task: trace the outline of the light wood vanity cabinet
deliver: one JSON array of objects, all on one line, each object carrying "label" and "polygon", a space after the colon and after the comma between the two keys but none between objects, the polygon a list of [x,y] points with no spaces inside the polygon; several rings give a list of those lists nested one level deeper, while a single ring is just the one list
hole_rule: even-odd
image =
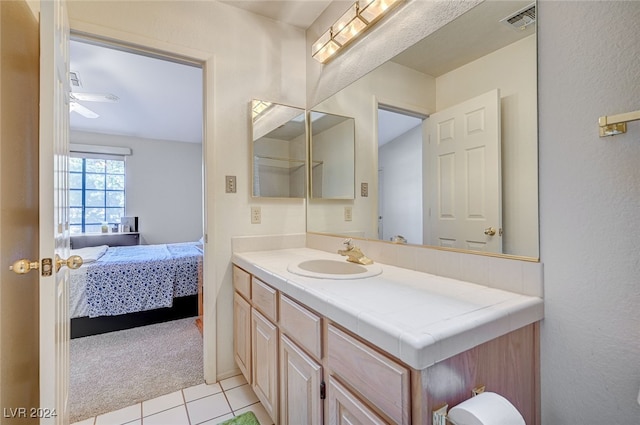
[{"label": "light wood vanity cabinet", "polygon": [[252,359],[251,352],[251,306],[238,292],[234,292],[234,355],[236,363],[247,380],[251,382],[250,378],[252,373],[251,364]]},{"label": "light wood vanity cabinet", "polygon": [[321,390],[322,382],[322,366],[293,342],[285,334],[281,334],[280,345],[280,392],[281,410],[280,425],[296,425],[300,424],[319,425],[323,423]]},{"label": "light wood vanity cabinet", "polygon": [[328,418],[327,423],[332,425],[370,424],[375,425],[385,425],[388,423],[379,416],[357,397],[332,376],[328,377]]},{"label": "light wood vanity cabinet", "polygon": [[252,388],[275,423],[279,423],[278,416],[279,411],[278,400],[278,328],[255,309],[251,309],[251,327],[252,381]]},{"label": "light wood vanity cabinet", "polygon": [[522,414],[527,424],[539,425],[539,328],[536,322],[437,363],[423,370],[412,369],[384,352],[234,265],[234,348],[236,362],[275,423],[281,425],[322,425],[371,424],[432,425],[432,411],[446,403],[452,406],[470,397],[471,388],[485,384],[487,389],[501,394],[511,401]]},{"label": "light wood vanity cabinet", "polygon": [[235,359],[241,371],[275,423],[282,425],[363,424],[408,423],[410,414],[409,395],[409,371],[403,366],[373,349],[304,306],[234,265],[234,341]]}]

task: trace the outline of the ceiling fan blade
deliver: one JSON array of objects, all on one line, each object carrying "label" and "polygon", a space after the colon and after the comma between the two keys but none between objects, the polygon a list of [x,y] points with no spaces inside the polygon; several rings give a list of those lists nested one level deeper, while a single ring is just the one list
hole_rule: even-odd
[{"label": "ceiling fan blade", "polygon": [[112,94],[83,93],[72,92],[70,95],[73,100],[86,101],[102,102],[115,103],[119,101],[118,97]]},{"label": "ceiling fan blade", "polygon": [[98,117],[100,116],[96,113],[74,101],[69,102],[70,110],[71,111],[75,112],[87,118],[93,119]]}]

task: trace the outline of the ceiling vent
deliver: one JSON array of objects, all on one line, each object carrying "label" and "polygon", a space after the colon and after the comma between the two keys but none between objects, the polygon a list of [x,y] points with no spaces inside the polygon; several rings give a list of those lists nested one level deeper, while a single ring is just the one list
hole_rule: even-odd
[{"label": "ceiling vent", "polygon": [[536,22],[536,7],[534,3],[518,11],[511,15],[504,18],[499,22],[501,22],[517,30],[522,31],[528,27]]},{"label": "ceiling vent", "polygon": [[72,87],[82,87],[82,85],[80,79],[79,73],[72,71],[69,72],[70,83]]}]

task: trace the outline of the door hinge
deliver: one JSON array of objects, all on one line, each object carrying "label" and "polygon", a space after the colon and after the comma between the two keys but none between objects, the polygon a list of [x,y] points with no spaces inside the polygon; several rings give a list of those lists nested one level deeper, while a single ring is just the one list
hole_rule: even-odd
[{"label": "door hinge", "polygon": [[326,385],[324,381],[323,380],[320,384],[320,399],[322,400],[326,399]]}]

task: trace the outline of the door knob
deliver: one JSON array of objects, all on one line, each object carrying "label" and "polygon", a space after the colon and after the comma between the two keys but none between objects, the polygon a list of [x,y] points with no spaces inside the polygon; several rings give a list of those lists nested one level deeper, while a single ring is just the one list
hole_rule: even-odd
[{"label": "door knob", "polygon": [[25,274],[32,270],[38,270],[40,265],[38,261],[32,262],[27,259],[22,259],[13,263],[9,268],[9,269],[13,271],[17,274]]},{"label": "door knob", "polygon": [[496,233],[496,229],[492,227],[489,227],[484,230],[484,234],[490,236],[494,236]]},{"label": "door knob", "polygon": [[61,258],[56,253],[56,272],[58,272],[61,267],[65,265],[70,269],[77,269],[82,266],[83,260],[79,255],[73,255],[66,259],[66,260]]}]

